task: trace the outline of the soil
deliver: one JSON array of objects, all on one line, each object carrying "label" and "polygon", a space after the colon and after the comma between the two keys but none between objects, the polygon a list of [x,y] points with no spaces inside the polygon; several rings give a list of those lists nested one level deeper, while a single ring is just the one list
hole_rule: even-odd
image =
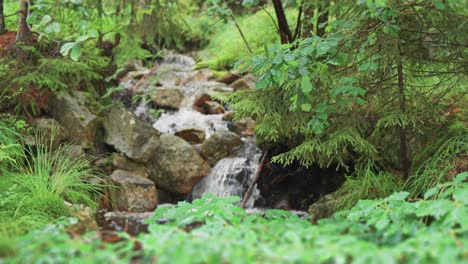
[{"label": "soil", "polygon": [[7,50],[14,44],[16,37],[16,32],[12,31],[9,31],[4,34],[0,35],[0,58],[2,58],[5,50]]}]

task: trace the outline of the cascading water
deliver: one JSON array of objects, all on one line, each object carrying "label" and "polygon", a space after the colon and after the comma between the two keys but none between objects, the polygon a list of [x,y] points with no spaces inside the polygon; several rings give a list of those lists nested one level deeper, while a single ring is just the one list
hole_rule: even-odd
[{"label": "cascading water", "polygon": [[[228,122],[223,119],[223,114],[213,114],[207,115],[194,110],[194,103],[196,98],[206,94],[210,95],[217,92],[228,92],[233,90],[225,84],[207,80],[211,77],[210,73],[202,70],[192,70],[195,62],[192,58],[181,55],[170,55],[158,64],[158,69],[156,73],[160,82],[167,83],[171,86],[172,79],[160,76],[172,76],[172,78],[178,78],[178,88],[181,88],[183,92],[183,99],[177,111],[166,111],[153,123],[153,127],[163,133],[169,133],[173,134],[178,131],[185,129],[195,129],[204,130],[208,139],[215,131],[224,130],[228,130]],[[220,160],[212,169],[211,173],[195,186],[192,196],[194,198],[200,198],[205,192],[210,192],[219,197],[230,196],[236,196],[243,197],[252,181],[258,167],[260,158],[262,153],[252,142],[252,138],[243,138],[244,144],[233,154],[229,157]],[[140,104],[132,109],[139,116],[148,116],[148,107],[144,104]],[[259,191],[255,188],[247,204],[247,207],[252,207],[256,199],[260,197]],[[131,87],[134,83],[131,84],[126,87]]]},{"label": "cascading water", "polygon": [[[235,155],[235,156],[222,159],[216,164],[209,175],[196,185],[192,193],[192,198],[200,198],[205,193],[209,192],[219,197],[234,196],[244,197],[248,188],[252,181],[259,166],[260,158],[262,154],[260,150],[256,146],[249,142],[246,142],[242,147]],[[253,207],[255,202],[260,196],[259,191],[255,188],[246,205],[248,207]]]}]

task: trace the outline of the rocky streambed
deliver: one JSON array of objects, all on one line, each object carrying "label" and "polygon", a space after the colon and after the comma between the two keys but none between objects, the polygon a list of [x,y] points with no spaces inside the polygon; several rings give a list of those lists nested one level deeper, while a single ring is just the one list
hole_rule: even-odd
[{"label": "rocky streambed", "polygon": [[[47,130],[58,126],[57,142],[74,142],[71,147],[76,148],[77,155],[84,153],[95,156],[94,163],[106,173],[105,180],[116,186],[109,197],[115,204],[105,202],[98,219],[101,227],[127,231],[132,234],[145,231],[144,220],[150,217],[157,206],[170,206],[178,201],[198,198],[207,192],[220,196],[245,196],[259,165],[262,152],[255,144],[254,130],[255,122],[251,119],[233,120],[233,111],[216,99],[216,93],[228,93],[241,89],[255,89],[255,76],[231,74],[216,80],[208,69],[194,70],[195,62],[191,57],[175,54],[157,62],[151,69],[143,68],[140,62],[128,64],[120,78],[119,89],[111,95],[114,102],[104,109],[91,100],[92,95],[80,91],[57,93],[50,98],[49,111],[51,117],[34,120],[34,126]],[[271,207],[287,209],[305,209],[308,205],[291,202],[293,196],[301,197],[301,201],[310,201],[310,196],[316,200],[330,190],[318,189],[326,175],[311,171],[298,170],[303,177],[289,177],[293,170],[268,165],[247,203],[247,207]],[[312,193],[310,189],[304,187],[305,183],[315,188]]]}]

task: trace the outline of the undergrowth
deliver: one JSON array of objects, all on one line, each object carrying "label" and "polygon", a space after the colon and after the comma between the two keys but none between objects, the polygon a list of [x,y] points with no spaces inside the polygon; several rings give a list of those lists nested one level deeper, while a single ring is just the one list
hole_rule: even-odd
[{"label": "undergrowth", "polygon": [[16,245],[17,255],[6,260],[6,263],[28,263],[39,262],[62,263],[130,263],[137,260],[144,263],[251,263],[460,263],[466,259],[466,250],[464,246],[468,241],[468,213],[467,209],[468,181],[468,173],[464,172],[455,177],[451,182],[439,185],[429,190],[423,199],[413,202],[407,200],[410,194],[406,192],[397,192],[383,199],[359,201],[357,205],[349,210],[337,213],[334,218],[321,220],[315,225],[288,212],[279,210],[268,210],[261,214],[247,215],[245,211],[234,205],[239,199],[235,197],[217,198],[209,194],[191,203],[181,202],[176,207],[157,209],[154,217],[148,220],[149,233],[133,238],[121,233],[123,242],[112,244],[104,244],[92,233],[73,239],[66,234],[64,225],[54,225],[30,233],[19,239]]},{"label": "undergrowth", "polygon": [[[249,52],[236,27],[231,23],[226,23],[218,22],[214,27],[214,32],[209,43],[201,56],[206,60],[196,64],[200,68],[207,67],[214,70],[230,69],[235,62],[249,54]],[[279,43],[276,27],[267,13],[263,11],[260,11],[255,14],[236,18],[238,23],[248,42],[254,52],[264,48],[267,45]],[[287,10],[288,21],[295,21],[294,17],[296,12],[292,10]]]}]

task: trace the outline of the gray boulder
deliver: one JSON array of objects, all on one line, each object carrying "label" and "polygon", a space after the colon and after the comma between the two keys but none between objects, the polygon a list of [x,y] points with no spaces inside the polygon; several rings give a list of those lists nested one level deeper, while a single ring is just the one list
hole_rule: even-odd
[{"label": "gray boulder", "polygon": [[111,178],[114,184],[115,184],[119,187],[117,191],[116,200],[117,206],[120,211],[141,212],[153,211],[157,206],[157,196],[155,184],[150,180],[140,177],[139,175],[132,172],[121,170],[117,170],[112,173]]},{"label": "gray boulder", "polygon": [[221,130],[216,132],[201,145],[201,155],[212,167],[221,159],[229,156],[234,147],[241,145],[243,143],[240,137],[236,134],[232,132],[224,130]]},{"label": "gray boulder", "polygon": [[96,143],[97,139],[97,131],[100,125],[100,122],[97,116],[93,114],[73,96],[65,92],[55,93],[50,99],[49,104],[50,113],[52,117],[62,124],[66,136],[75,141],[86,149],[92,149]]},{"label": "gray boulder", "polygon": [[206,138],[206,134],[205,130],[197,128],[186,128],[188,129],[183,129],[176,132],[175,135],[185,140],[190,143],[194,144],[198,144],[202,143],[205,139]]},{"label": "gray boulder", "polygon": [[240,90],[244,90],[255,89],[256,87],[257,78],[253,75],[252,74],[248,74],[243,77],[237,80],[230,84],[230,88],[231,86],[235,91]]},{"label": "gray boulder", "polygon": [[140,163],[146,163],[153,155],[159,143],[159,132],[151,126],[143,122],[132,113],[120,105],[115,105],[105,111],[103,124],[105,132],[104,142],[115,147],[119,151],[124,154],[129,158]]},{"label": "gray boulder", "polygon": [[148,171],[145,165],[133,161],[129,159],[124,155],[120,153],[114,153],[112,156],[112,164],[114,168],[133,172],[139,175],[144,178],[148,178]]},{"label": "gray boulder", "polygon": [[160,138],[160,143],[153,157],[147,165],[150,172],[150,178],[156,183],[158,187],[162,188],[170,192],[181,194],[187,194],[191,192],[195,184],[208,175],[210,171],[210,166],[203,160],[192,146],[184,140],[176,136],[168,134],[163,134]]}]

